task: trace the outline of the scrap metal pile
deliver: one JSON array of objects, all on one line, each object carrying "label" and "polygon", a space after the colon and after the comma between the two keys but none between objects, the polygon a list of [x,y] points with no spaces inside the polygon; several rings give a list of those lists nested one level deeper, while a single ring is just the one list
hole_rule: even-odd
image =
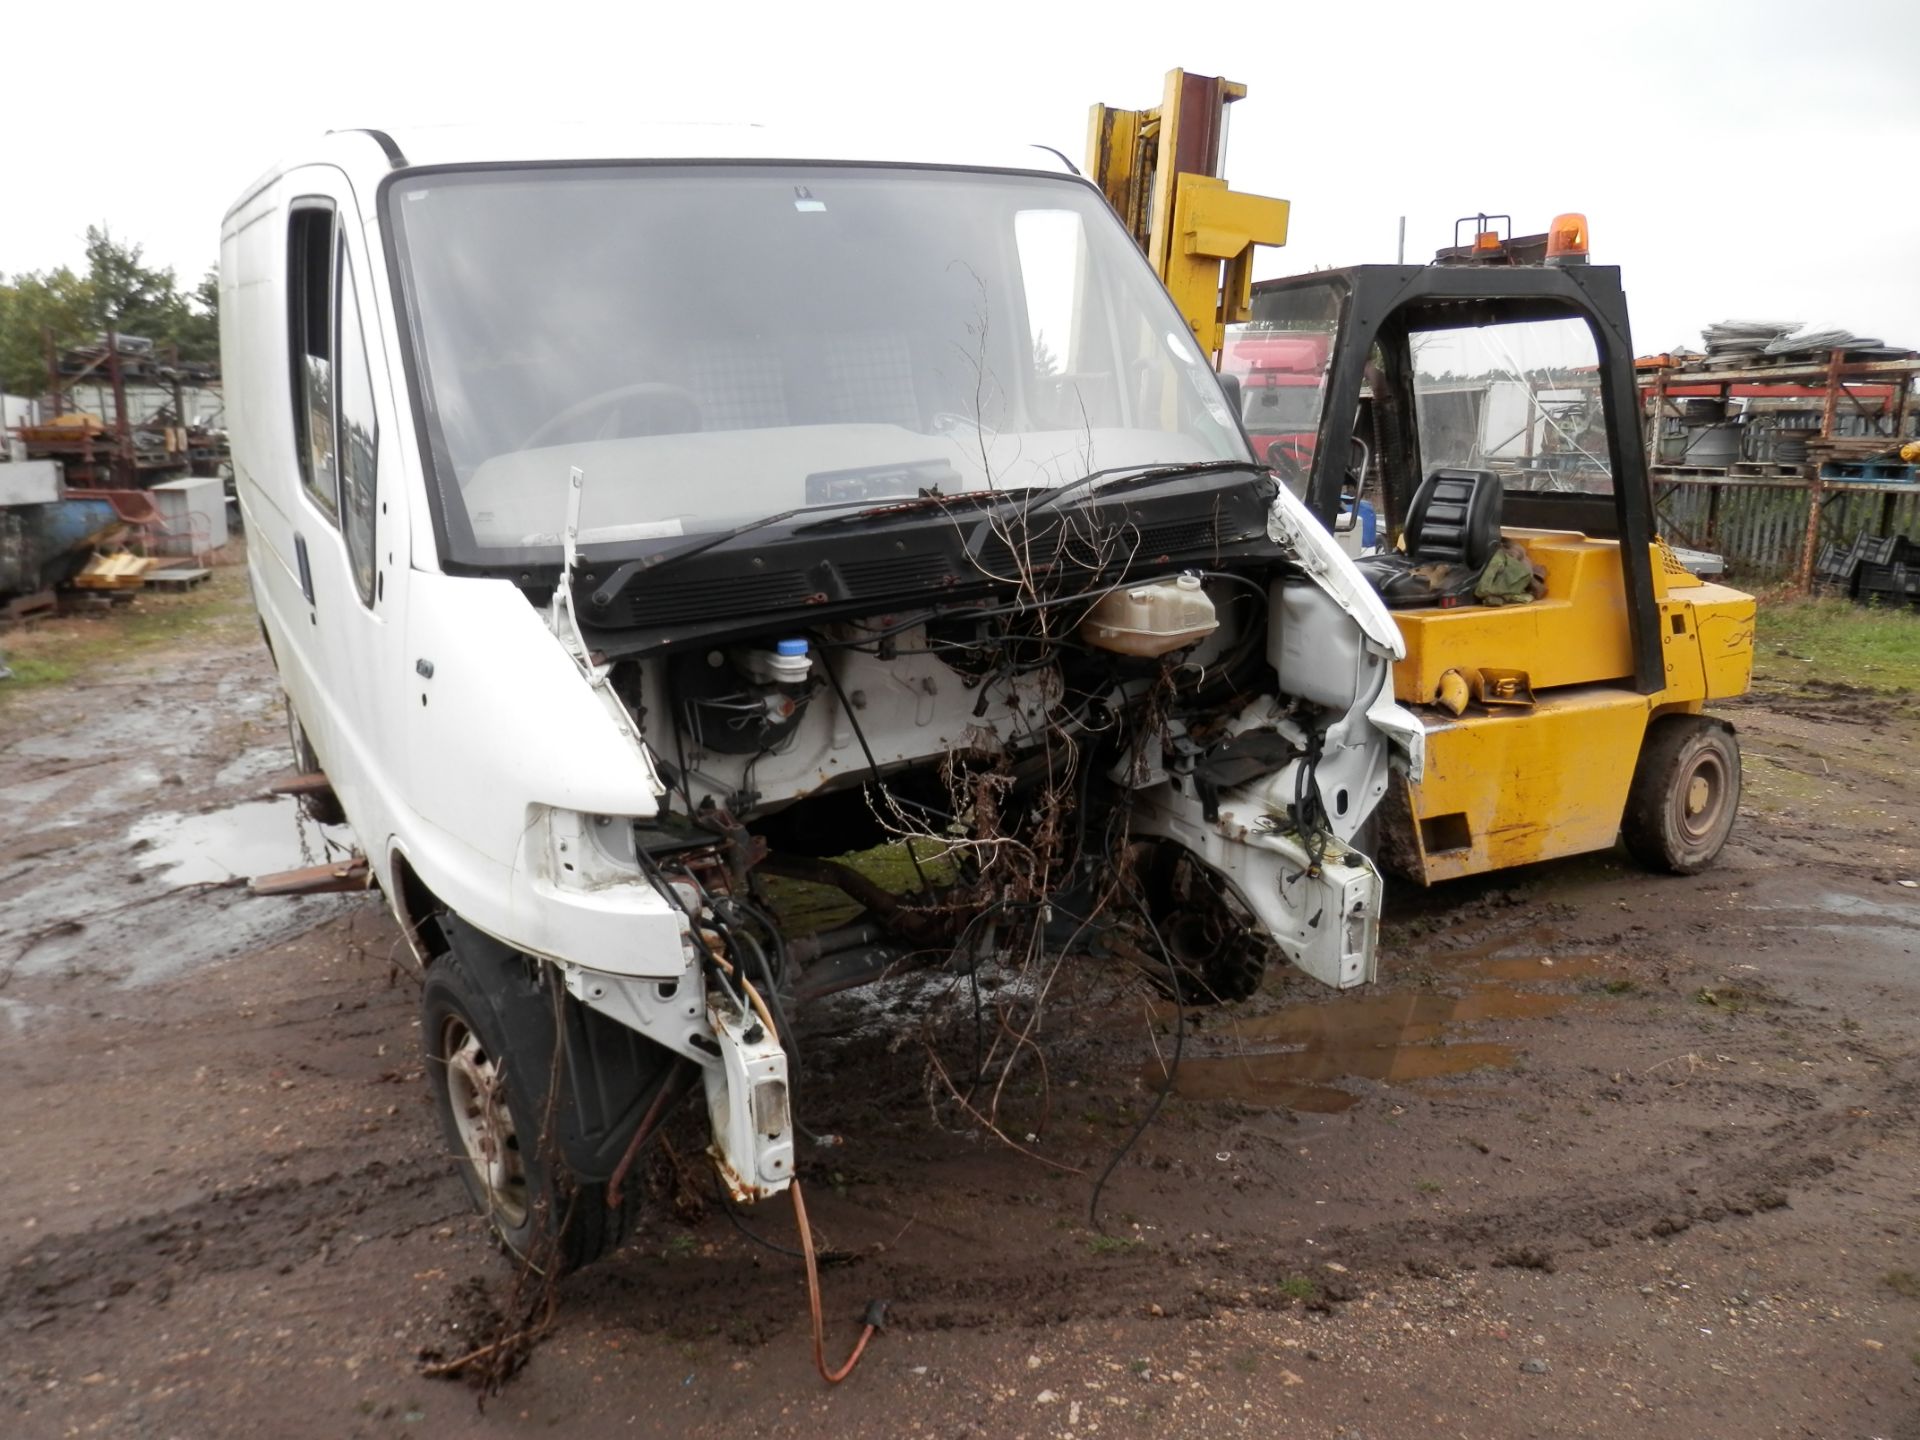
[{"label": "scrap metal pile", "polygon": [[1814,363],[1825,361],[1837,349],[1851,362],[1905,358],[1913,352],[1889,345],[1877,338],[1861,337],[1843,329],[1802,330],[1802,322],[1761,322],[1728,320],[1708,325],[1702,329],[1706,366],[1747,366],[1757,362]]}]

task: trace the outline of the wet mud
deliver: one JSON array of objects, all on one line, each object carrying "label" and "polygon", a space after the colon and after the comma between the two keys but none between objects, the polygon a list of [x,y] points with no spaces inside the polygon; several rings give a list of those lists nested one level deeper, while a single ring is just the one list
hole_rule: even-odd
[{"label": "wet mud", "polygon": [[[799,1021],[798,1115],[825,1143],[800,1156],[817,1238],[841,1257],[824,1275],[829,1349],[847,1344],[868,1299],[890,1300],[894,1319],[848,1384],[830,1392],[812,1374],[804,1283],[790,1247],[791,1214],[763,1205],[734,1225],[711,1203],[690,1127],[646,1177],[654,1201],[629,1247],[563,1286],[559,1326],[484,1413],[464,1387],[422,1377],[421,1353],[459,1353],[476,1314],[505,1297],[513,1274],[468,1210],[425,1099],[412,981],[376,897],[253,901],[234,877],[298,863],[320,837],[263,792],[280,765],[281,717],[264,652],[186,643],[96,690],[44,695],[0,712],[0,1191],[0,1435],[27,1437],[686,1435],[1151,1435],[1250,1432],[1313,1436],[1920,1436],[1920,1304],[1895,1279],[1920,1273],[1920,892],[1920,776],[1920,718],[1859,695],[1758,696],[1732,711],[1748,749],[1798,766],[1750,760],[1747,806],[1723,864],[1699,877],[1654,879],[1610,854],[1390,900],[1379,986],[1339,995],[1282,974],[1241,1005],[1174,1013],[1133,975],[1091,964],[1060,976],[1043,1030],[1000,1089],[1000,1141],[951,1104],[929,1061],[964,1078],[975,1056],[971,997],[951,976],[821,1002]],[[1121,1153],[1091,1218],[1092,1185]]]}]

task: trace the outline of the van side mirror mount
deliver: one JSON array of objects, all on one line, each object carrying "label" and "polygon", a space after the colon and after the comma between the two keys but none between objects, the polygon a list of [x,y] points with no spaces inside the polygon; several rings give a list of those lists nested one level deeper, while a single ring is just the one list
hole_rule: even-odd
[{"label": "van side mirror mount", "polygon": [[1236,422],[1244,433],[1243,412],[1243,392],[1241,378],[1236,374],[1222,372],[1218,375],[1218,379]]}]

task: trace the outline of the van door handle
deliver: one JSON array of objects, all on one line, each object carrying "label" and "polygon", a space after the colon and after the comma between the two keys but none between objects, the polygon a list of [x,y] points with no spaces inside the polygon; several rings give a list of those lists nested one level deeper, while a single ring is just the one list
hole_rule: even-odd
[{"label": "van door handle", "polygon": [[296,533],[294,537],[298,575],[303,595],[306,601],[311,607],[314,603],[314,593],[311,568],[307,544],[302,534]]}]

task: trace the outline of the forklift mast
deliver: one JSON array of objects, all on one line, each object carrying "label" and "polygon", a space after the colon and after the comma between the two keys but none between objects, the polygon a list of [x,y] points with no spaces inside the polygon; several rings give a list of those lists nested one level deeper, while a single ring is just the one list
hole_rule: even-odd
[{"label": "forklift mast", "polygon": [[1247,94],[1244,84],[1175,70],[1168,72],[1160,106],[1128,111],[1096,103],[1090,110],[1087,169],[1160,276],[1206,354],[1217,364],[1227,326],[1248,319],[1254,246],[1285,244],[1289,212],[1288,201],[1230,191],[1221,173],[1225,160],[1229,105]]}]

